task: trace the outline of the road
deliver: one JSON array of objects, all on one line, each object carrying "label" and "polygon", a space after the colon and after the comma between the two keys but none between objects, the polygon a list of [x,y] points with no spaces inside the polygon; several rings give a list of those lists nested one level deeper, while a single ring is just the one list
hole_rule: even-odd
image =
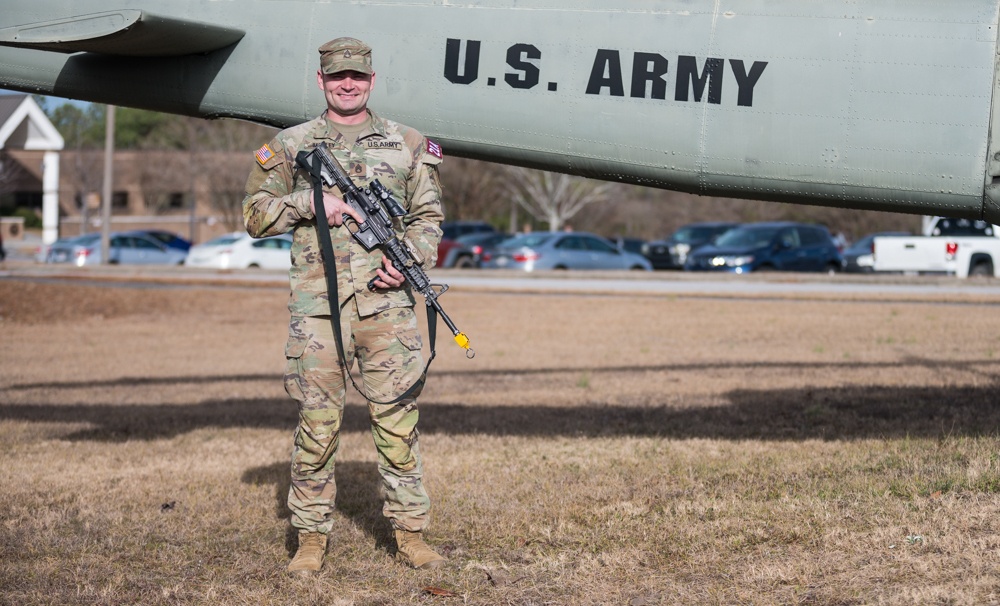
[{"label": "road", "polygon": [[[776,273],[749,275],[711,274],[676,272],[582,272],[564,271],[532,273],[478,270],[435,270],[430,273],[432,280],[458,290],[537,293],[592,293],[599,294],[733,297],[815,297],[841,299],[922,299],[981,302],[995,300],[1000,303],[1000,280],[959,279],[948,277],[871,276],[842,274],[834,276],[794,273]],[[39,264],[29,261],[9,261],[0,265],[0,282],[10,280],[66,280],[123,285],[158,285],[244,286],[286,288],[287,282],[285,272],[253,270],[205,270],[181,267],[139,266],[77,267]]]}]

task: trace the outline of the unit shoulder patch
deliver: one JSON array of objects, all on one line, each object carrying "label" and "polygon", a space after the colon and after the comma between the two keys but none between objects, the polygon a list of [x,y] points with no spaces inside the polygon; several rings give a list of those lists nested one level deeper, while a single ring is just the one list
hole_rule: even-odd
[{"label": "unit shoulder patch", "polygon": [[443,159],[443,151],[440,145],[434,141],[430,139],[426,139],[426,152],[431,155],[439,159]]}]

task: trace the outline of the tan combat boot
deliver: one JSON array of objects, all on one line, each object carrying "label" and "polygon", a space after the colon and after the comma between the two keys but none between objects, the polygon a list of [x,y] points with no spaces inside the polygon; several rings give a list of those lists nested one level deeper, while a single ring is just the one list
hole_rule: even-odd
[{"label": "tan combat boot", "polygon": [[426,569],[439,568],[445,564],[446,559],[431,549],[423,540],[420,532],[411,532],[396,528],[395,533],[397,548],[396,560],[413,568]]},{"label": "tan combat boot", "polygon": [[287,568],[288,572],[303,576],[313,575],[321,569],[323,562],[327,545],[327,535],[320,533],[304,531],[299,531],[297,552]]}]

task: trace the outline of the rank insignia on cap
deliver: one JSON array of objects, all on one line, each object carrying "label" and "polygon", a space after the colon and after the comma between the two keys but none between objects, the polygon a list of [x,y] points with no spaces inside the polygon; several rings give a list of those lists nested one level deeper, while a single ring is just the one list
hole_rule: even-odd
[{"label": "rank insignia on cap", "polygon": [[436,157],[442,160],[443,156],[443,152],[441,146],[435,142],[427,138],[427,152]]},{"label": "rank insignia on cap", "polygon": [[259,164],[263,166],[268,160],[274,157],[274,153],[266,143],[254,153]]}]

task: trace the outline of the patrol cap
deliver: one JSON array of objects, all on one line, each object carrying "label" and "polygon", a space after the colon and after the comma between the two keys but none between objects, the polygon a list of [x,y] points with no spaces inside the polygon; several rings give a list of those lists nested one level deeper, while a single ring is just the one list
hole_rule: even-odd
[{"label": "patrol cap", "polygon": [[373,74],[371,54],[372,48],[358,39],[347,37],[342,37],[330,41],[319,47],[321,70],[323,74],[331,74],[351,70],[367,74]]}]

